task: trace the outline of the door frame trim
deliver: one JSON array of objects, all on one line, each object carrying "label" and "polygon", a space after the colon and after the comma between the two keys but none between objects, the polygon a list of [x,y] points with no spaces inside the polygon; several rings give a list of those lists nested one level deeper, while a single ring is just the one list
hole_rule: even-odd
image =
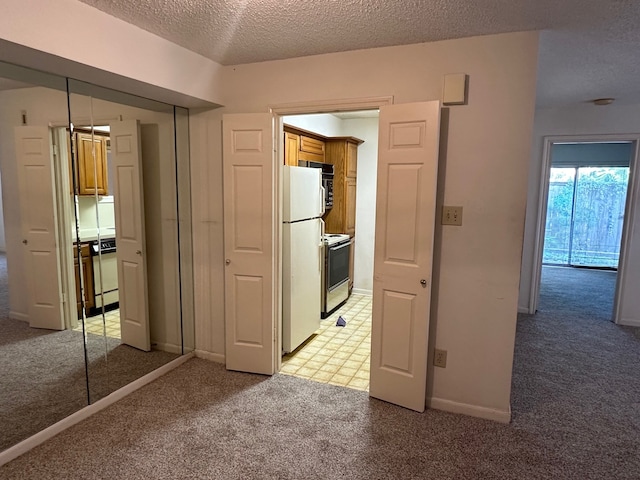
[{"label": "door frame trim", "polygon": [[273,105],[269,107],[269,112],[278,116],[290,115],[340,112],[377,109],[385,105],[390,105],[394,103],[394,96],[381,96],[379,97],[370,97],[316,101],[308,101]]},{"label": "door frame trim", "polygon": [[278,207],[274,220],[274,256],[276,276],[274,283],[274,303],[276,307],[275,338],[274,360],[275,372],[279,372],[282,365],[282,234],[282,221],[283,195],[281,174],[282,170],[277,168],[284,153],[283,116],[292,115],[300,115],[378,109],[382,106],[394,104],[394,96],[381,96],[379,97],[370,97],[309,101],[271,105],[267,110],[275,117],[274,128],[275,166],[277,171],[274,175],[274,193]]},{"label": "door frame trim", "polygon": [[586,134],[582,135],[556,135],[543,137],[543,154],[541,162],[537,213],[533,255],[533,265],[531,276],[528,313],[535,314],[538,306],[540,288],[544,242],[548,201],[549,180],[551,165],[551,151],[553,143],[604,143],[621,141],[622,142],[634,142],[634,153],[630,161],[630,171],[626,202],[620,251],[620,257],[613,304],[613,323],[620,323],[621,289],[628,265],[628,255],[633,229],[632,220],[634,216],[636,199],[640,197],[640,167],[640,134]]},{"label": "door frame trim", "polygon": [[61,292],[64,298],[63,310],[65,327],[72,330],[78,326],[78,317],[75,306],[77,304],[75,278],[74,272],[73,239],[67,227],[73,221],[70,216],[72,202],[67,188],[71,174],[68,167],[69,161],[66,151],[66,144],[61,143],[67,134],[65,126],[53,126],[49,128],[57,160],[54,165],[56,209],[58,222],[58,235],[57,242],[60,260],[61,280]]}]

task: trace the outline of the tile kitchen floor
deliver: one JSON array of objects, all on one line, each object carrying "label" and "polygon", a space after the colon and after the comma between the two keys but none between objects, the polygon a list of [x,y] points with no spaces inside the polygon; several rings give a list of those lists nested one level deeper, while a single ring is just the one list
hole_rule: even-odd
[{"label": "tile kitchen floor", "polygon": [[[120,320],[119,309],[116,309],[105,312],[104,326],[103,324],[102,313],[91,317],[87,317],[86,322],[87,332],[97,335],[103,335],[106,331],[106,337],[121,339],[120,326]],[[82,331],[82,325],[80,324],[73,330],[78,331]]]},{"label": "tile kitchen floor", "polygon": [[[295,351],[282,357],[281,373],[325,383],[361,390],[368,391],[369,387],[371,331],[371,319],[372,297],[353,293],[346,303],[329,317],[321,321],[321,327],[314,335]],[[346,320],[346,327],[336,327],[336,321],[340,315]]]}]

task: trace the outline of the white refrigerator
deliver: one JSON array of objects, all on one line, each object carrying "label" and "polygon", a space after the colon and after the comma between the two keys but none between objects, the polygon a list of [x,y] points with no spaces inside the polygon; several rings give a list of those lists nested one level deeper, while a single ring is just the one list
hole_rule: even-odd
[{"label": "white refrigerator", "polygon": [[320,327],[321,301],[321,283],[324,224],[321,218],[324,213],[324,192],[322,186],[320,169],[300,167],[283,166],[283,307],[283,327],[282,331],[283,349],[285,353],[292,352],[314,333]]}]

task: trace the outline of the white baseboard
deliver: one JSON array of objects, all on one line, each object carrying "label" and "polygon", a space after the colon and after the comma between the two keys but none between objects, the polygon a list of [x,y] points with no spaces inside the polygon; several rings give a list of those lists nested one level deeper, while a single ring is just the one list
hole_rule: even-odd
[{"label": "white baseboard", "polygon": [[5,464],[50,439],[61,432],[120,400],[129,394],[160,377],[179,366],[194,356],[192,353],[181,356],[129,384],[115,391],[94,403],[85,407],[65,418],[30,437],[0,453],[0,466]]},{"label": "white baseboard", "polygon": [[518,313],[528,314],[529,312],[529,311],[528,307],[526,307],[518,306]]},{"label": "white baseboard", "polygon": [[640,327],[640,319],[628,318],[623,318],[619,320],[618,325],[629,326],[636,327]]},{"label": "white baseboard", "polygon": [[208,352],[201,350],[195,349],[195,357],[211,361],[218,363],[226,364],[226,360],[225,355]]},{"label": "white baseboard", "polygon": [[507,411],[499,410],[473,405],[456,402],[439,398],[432,398],[427,400],[427,405],[431,408],[446,411],[452,413],[462,414],[495,421],[502,423],[510,423],[511,419],[511,413],[510,409]]},{"label": "white baseboard", "polygon": [[28,322],[29,318],[27,314],[22,313],[13,311],[9,311],[9,318],[22,321]]},{"label": "white baseboard", "polygon": [[368,296],[372,296],[372,290],[361,289],[357,288],[353,288],[352,291],[352,293],[362,295]]}]

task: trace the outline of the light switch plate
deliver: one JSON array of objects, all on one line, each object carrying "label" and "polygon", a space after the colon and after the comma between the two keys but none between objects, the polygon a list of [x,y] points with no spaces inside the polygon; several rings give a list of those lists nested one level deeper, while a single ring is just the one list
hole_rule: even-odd
[{"label": "light switch plate", "polygon": [[462,226],[462,220],[463,206],[443,206],[442,214],[442,218],[441,225],[447,225]]}]

